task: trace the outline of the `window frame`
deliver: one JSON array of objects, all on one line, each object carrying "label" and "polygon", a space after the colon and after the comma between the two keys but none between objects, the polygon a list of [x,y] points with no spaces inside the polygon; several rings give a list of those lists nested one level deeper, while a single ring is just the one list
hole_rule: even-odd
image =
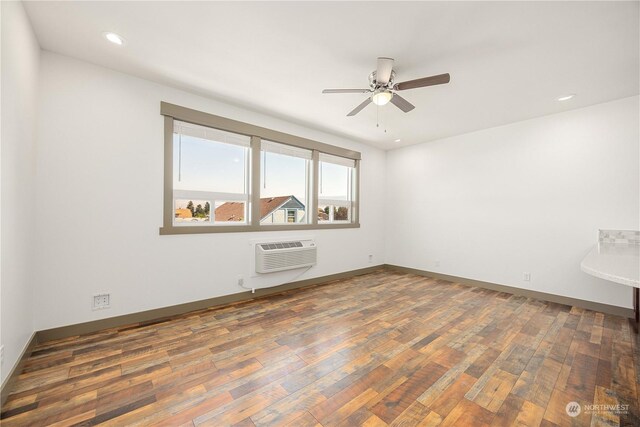
[{"label": "window frame", "polygon": [[[163,224],[160,228],[160,235],[219,233],[325,229],[359,228],[360,170],[361,153],[351,150],[288,134],[161,101],[160,112],[164,119],[164,180],[163,203]],[[245,225],[202,225],[194,226],[174,225],[173,150],[174,119],[181,121],[250,137],[248,182],[249,186],[249,219]],[[261,140],[267,140],[286,145],[312,150],[311,169],[311,193],[308,201],[307,214],[312,222],[299,224],[295,223],[260,225],[260,210]],[[352,222],[332,223],[318,222],[317,214],[319,190],[318,185],[319,158],[321,152],[332,155],[355,160],[353,183]]]}]

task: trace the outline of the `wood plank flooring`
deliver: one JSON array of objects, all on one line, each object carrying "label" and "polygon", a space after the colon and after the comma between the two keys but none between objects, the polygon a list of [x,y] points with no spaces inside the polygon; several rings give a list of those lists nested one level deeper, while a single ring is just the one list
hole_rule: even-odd
[{"label": "wood plank flooring", "polygon": [[[381,269],[371,274],[242,303],[191,313],[165,321],[107,330],[98,333],[39,344],[30,357],[2,411],[2,426],[84,425],[239,426],[573,426],[640,426],[640,345],[629,320],[582,309]],[[597,411],[584,405],[629,405],[623,412]],[[581,405],[582,411],[577,417],[567,416],[566,405],[573,400]]]}]

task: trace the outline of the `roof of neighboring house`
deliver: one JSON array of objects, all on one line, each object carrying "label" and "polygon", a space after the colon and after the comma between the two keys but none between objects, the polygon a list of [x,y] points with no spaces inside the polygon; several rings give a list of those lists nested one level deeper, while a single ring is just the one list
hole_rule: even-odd
[{"label": "roof of neighboring house", "polygon": [[[215,221],[240,221],[244,219],[244,202],[226,202],[215,209]],[[260,198],[260,219],[264,218],[291,200],[295,201],[300,207],[304,208],[304,206],[294,195],[289,195],[283,196]]]},{"label": "roof of neighboring house", "polygon": [[244,202],[226,202],[215,209],[215,221],[244,221]]},{"label": "roof of neighboring house", "polygon": [[263,219],[278,208],[289,200],[295,196],[289,195],[287,196],[281,196],[265,198],[260,198],[260,218]]},{"label": "roof of neighboring house", "polygon": [[176,218],[192,218],[192,214],[191,210],[184,208],[180,209],[180,208],[175,210],[175,214]]}]

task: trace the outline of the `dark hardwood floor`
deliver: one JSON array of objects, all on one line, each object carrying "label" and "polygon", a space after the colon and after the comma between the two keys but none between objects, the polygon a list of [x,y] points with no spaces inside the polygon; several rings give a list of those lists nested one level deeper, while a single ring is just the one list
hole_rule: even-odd
[{"label": "dark hardwood floor", "polygon": [[[135,325],[38,345],[27,363],[2,411],[2,426],[82,425],[251,426],[416,426],[568,425],[639,426],[640,352],[638,340],[629,320],[596,312],[385,270],[370,274],[244,303],[195,312],[155,324]],[[573,400],[582,406],[578,417],[567,416],[566,405]],[[621,414],[588,406],[593,405],[620,405]]]}]

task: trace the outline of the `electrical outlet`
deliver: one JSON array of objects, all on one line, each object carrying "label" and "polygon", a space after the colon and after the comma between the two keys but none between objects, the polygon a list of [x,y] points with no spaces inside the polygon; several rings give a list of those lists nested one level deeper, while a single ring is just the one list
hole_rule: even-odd
[{"label": "electrical outlet", "polygon": [[369,255],[368,256],[368,260],[370,264],[373,263],[373,255],[371,254]]},{"label": "electrical outlet", "polygon": [[523,280],[528,282],[531,281],[531,273],[527,272],[524,272],[523,275]]},{"label": "electrical outlet", "polygon": [[110,294],[106,293],[102,294],[94,294],[93,297],[92,308],[93,310],[104,309],[110,308]]},{"label": "electrical outlet", "polygon": [[243,286],[244,284],[244,277],[242,276],[238,276],[237,281],[237,282],[239,286]]},{"label": "electrical outlet", "polygon": [[439,267],[440,266],[440,262],[441,261],[438,260],[434,261],[434,265],[435,267]]}]

